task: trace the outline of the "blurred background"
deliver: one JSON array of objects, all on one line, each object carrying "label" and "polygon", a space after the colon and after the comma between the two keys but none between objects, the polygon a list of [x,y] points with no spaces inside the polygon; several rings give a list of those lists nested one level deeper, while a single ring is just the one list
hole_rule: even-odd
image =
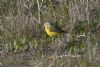
[{"label": "blurred background", "polygon": [[[0,66],[3,67],[100,67],[100,0],[0,0]],[[53,24],[54,25],[61,27],[60,28],[65,30],[68,31],[68,34],[66,34],[56,37],[49,37],[44,30],[44,23],[47,21]]]}]

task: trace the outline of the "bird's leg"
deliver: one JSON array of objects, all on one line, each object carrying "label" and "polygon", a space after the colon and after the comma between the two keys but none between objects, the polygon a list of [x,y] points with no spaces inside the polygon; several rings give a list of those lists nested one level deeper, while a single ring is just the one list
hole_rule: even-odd
[{"label": "bird's leg", "polygon": [[52,41],[53,46],[55,43],[55,38],[53,36]]}]

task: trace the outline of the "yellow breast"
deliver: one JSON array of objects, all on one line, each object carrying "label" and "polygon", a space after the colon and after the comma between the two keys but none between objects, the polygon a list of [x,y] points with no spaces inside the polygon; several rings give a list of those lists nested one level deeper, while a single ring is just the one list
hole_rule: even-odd
[{"label": "yellow breast", "polygon": [[47,34],[51,37],[59,35],[60,33],[54,31],[50,31],[50,29],[46,27],[45,26],[45,30]]}]

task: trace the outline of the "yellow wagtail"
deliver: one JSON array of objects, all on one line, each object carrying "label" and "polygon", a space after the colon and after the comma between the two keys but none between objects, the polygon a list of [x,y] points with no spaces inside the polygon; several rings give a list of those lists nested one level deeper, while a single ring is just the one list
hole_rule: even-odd
[{"label": "yellow wagtail", "polygon": [[56,27],[47,22],[45,23],[44,24],[45,30],[47,34],[51,37],[56,36],[63,33],[68,33],[66,31],[61,29],[58,27]]}]

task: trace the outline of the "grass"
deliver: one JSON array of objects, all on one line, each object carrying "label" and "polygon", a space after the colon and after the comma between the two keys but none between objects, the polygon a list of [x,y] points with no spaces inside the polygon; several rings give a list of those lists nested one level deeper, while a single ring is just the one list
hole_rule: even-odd
[{"label": "grass", "polygon": [[[6,65],[10,67],[12,64],[12,67],[15,66],[19,65],[20,66],[18,67],[26,65],[25,66],[49,67],[47,66],[54,67],[99,67],[100,65],[99,54],[100,50],[99,46],[100,38],[100,29],[99,31],[100,25],[100,19],[99,21],[100,16],[99,11],[100,6],[98,3],[99,0],[85,1],[66,0],[62,1],[54,0],[24,0],[26,1],[18,0],[20,1],[14,0],[1,0],[0,13],[0,52],[0,64],[1,62],[3,67],[4,66]],[[55,25],[56,25],[69,32],[70,36],[67,35],[69,34],[65,34],[57,37],[50,37],[45,33],[43,24],[46,22],[47,21],[48,21]],[[93,6],[93,10],[92,8]]]}]

